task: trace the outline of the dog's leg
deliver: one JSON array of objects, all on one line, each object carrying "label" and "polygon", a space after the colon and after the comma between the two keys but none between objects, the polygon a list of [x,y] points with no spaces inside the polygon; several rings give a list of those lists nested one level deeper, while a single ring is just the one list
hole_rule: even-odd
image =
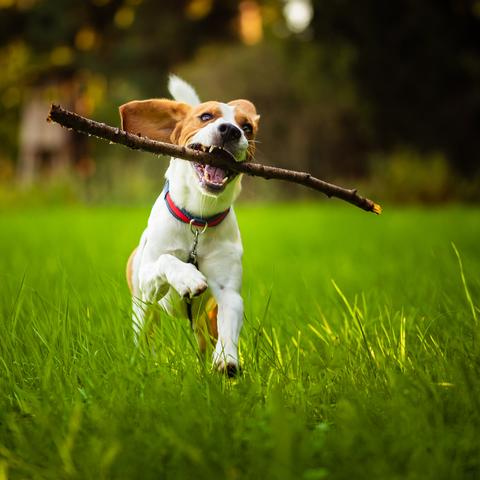
[{"label": "dog's leg", "polygon": [[142,332],[144,327],[146,315],[146,306],[141,305],[140,299],[132,298],[132,323],[134,335],[134,340],[136,345],[139,344],[141,332]]},{"label": "dog's leg", "polygon": [[237,372],[239,367],[238,348],[239,337],[243,322],[243,300],[240,294],[242,278],[242,252],[240,247],[233,249],[229,249],[220,255],[217,253],[206,259],[201,263],[201,267],[207,278],[211,292],[217,303],[216,325],[218,334],[216,345],[213,354],[213,367],[233,377]]},{"label": "dog's leg", "polygon": [[[155,322],[157,319],[158,311],[153,304],[144,302],[139,299],[134,297],[132,301],[132,323],[135,345],[138,346],[145,340],[146,345],[150,345],[150,341],[153,337],[153,329]],[[151,347],[152,354],[154,352],[153,347]]]},{"label": "dog's leg", "polygon": [[215,349],[213,353],[213,361],[214,367],[221,371],[225,372],[230,376],[234,376],[237,372],[239,367],[238,352],[238,345],[239,337],[243,322],[243,301],[239,291],[231,288],[221,287],[214,288],[211,284],[212,290],[217,299],[218,305],[217,325],[218,331],[218,338]]},{"label": "dog's leg", "polygon": [[182,261],[170,254],[163,254],[155,261],[141,265],[139,273],[139,284],[142,300],[148,302],[157,302],[167,293],[170,286],[174,288],[180,296],[192,298],[204,292],[208,287],[206,277],[193,265]]},{"label": "dog's leg", "polygon": [[145,324],[148,323],[149,315],[152,311],[151,305],[153,305],[160,301],[172,286],[180,296],[192,298],[204,292],[208,286],[205,276],[193,265],[182,261],[170,254],[163,254],[155,261],[140,265],[138,276],[138,288],[139,286],[138,298],[133,300],[133,326],[136,344],[138,344],[141,332],[145,329]]}]

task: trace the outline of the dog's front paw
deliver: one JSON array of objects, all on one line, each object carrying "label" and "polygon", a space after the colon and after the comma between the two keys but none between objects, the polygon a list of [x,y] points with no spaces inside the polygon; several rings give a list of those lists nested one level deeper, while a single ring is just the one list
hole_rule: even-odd
[{"label": "dog's front paw", "polygon": [[179,269],[168,279],[171,286],[178,292],[180,296],[191,298],[202,294],[208,287],[206,278],[193,264],[185,264]]},{"label": "dog's front paw", "polygon": [[224,348],[220,348],[218,343],[216,348],[213,354],[213,367],[219,372],[226,375],[231,378],[236,376],[240,370],[236,353],[232,352],[229,354],[226,353]]}]

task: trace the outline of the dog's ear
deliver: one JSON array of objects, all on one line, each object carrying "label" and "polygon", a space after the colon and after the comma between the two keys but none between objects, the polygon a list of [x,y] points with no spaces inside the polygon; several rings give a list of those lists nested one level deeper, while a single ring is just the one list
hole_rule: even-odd
[{"label": "dog's ear", "polygon": [[248,100],[244,99],[239,99],[228,102],[230,103],[228,104],[238,108],[250,117],[257,127],[260,117],[257,113],[256,108],[254,104]]},{"label": "dog's ear", "polygon": [[178,127],[190,110],[190,106],[184,103],[166,99],[151,99],[140,101],[131,101],[119,107],[122,129],[130,133],[141,135],[156,140],[164,142],[175,143],[178,135]]}]

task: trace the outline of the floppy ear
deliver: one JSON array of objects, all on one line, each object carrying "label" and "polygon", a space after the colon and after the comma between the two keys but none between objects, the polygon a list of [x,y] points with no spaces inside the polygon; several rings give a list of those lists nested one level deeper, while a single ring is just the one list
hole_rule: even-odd
[{"label": "floppy ear", "polygon": [[137,134],[156,140],[164,142],[171,142],[175,143],[177,135],[174,132],[179,123],[185,118],[191,107],[183,103],[166,99],[151,99],[142,101],[131,101],[119,107],[122,129],[130,133]]},{"label": "floppy ear", "polygon": [[231,105],[238,108],[251,117],[254,122],[258,125],[258,122],[261,116],[257,114],[255,105],[251,102],[248,100],[242,99],[238,99],[229,102],[229,105]]}]

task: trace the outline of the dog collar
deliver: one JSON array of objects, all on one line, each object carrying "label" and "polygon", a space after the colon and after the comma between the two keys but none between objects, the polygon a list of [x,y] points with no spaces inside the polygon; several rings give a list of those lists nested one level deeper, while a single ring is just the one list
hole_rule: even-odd
[{"label": "dog collar", "polygon": [[164,197],[167,208],[174,218],[184,223],[199,227],[204,227],[204,228],[217,226],[225,219],[229,212],[230,208],[224,211],[209,217],[199,217],[192,214],[186,210],[177,206],[174,202],[169,192],[169,184],[167,180],[164,190]]}]

